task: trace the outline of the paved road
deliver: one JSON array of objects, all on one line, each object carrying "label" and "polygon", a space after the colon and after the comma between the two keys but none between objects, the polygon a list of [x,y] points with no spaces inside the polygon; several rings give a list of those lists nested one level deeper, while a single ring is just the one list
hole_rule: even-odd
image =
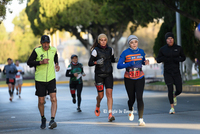
[{"label": "paved road", "polygon": [[[111,134],[109,133],[121,134],[125,133],[127,134],[131,133],[150,134],[167,134],[171,133],[178,134],[176,133],[189,134],[200,134],[200,94],[189,94],[183,93],[178,99],[178,104],[175,108],[177,114],[171,115],[168,114],[169,106],[167,96],[167,92],[163,92],[145,91],[144,94],[145,111],[144,112],[144,120],[146,123],[146,127],[139,127],[137,124],[137,120],[138,116],[135,112],[135,118],[133,122],[129,121],[126,113],[127,109],[127,95],[125,91],[124,85],[115,85],[113,94],[114,100],[114,104],[113,108],[115,113],[116,121],[111,123],[107,122],[106,103],[106,98],[104,98],[101,104],[101,113],[99,117],[95,116],[94,112],[96,101],[95,102],[96,93],[96,89],[93,87],[84,87],[82,94],[82,113],[78,113],[76,110],[76,105],[72,104],[71,97],[69,93],[69,89],[67,84],[62,84],[57,86],[58,92],[57,96],[58,100],[58,108],[56,117],[56,121],[58,125],[57,129],[50,130],[48,129],[42,130],[39,128],[40,124],[40,117],[39,112],[37,106],[37,97],[34,95],[35,89],[34,87],[24,87],[22,93],[22,97],[20,100],[15,94],[13,102],[9,102],[9,98],[7,88],[0,88],[0,133],[17,134],[38,134],[42,133],[47,134],[93,134],[93,133],[100,134]],[[45,105],[45,116],[49,122],[50,116],[50,100],[47,100],[47,102]],[[135,111],[137,109],[137,105],[135,103],[134,107]]]}]

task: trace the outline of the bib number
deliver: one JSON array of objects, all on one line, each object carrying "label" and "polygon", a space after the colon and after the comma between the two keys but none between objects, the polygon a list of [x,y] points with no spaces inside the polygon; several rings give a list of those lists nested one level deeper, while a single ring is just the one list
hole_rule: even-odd
[{"label": "bib number", "polygon": [[14,79],[9,79],[9,82],[13,83],[14,81]]},{"label": "bib number", "polygon": [[139,70],[137,71],[130,71],[129,74],[130,79],[131,78],[135,78],[140,76],[140,71]]},{"label": "bib number", "polygon": [[20,75],[16,75],[16,78],[20,78]]}]

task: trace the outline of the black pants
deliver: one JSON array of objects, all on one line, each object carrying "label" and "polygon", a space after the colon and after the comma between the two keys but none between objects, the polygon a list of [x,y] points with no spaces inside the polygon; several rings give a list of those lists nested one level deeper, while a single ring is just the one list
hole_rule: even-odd
[{"label": "black pants", "polygon": [[79,84],[70,84],[70,90],[72,98],[75,98],[76,94],[75,93],[76,89],[77,91],[78,105],[78,107],[80,107],[81,101],[81,94],[83,86],[83,83]]},{"label": "black pants", "polygon": [[128,99],[128,104],[129,110],[133,110],[132,108],[135,101],[135,95],[136,93],[137,102],[137,106],[139,114],[139,118],[143,118],[144,105],[143,100],[143,94],[145,81],[144,76],[142,79],[134,80],[126,78],[124,78],[125,85],[129,100]]},{"label": "black pants", "polygon": [[173,104],[173,93],[174,89],[173,88],[173,84],[175,85],[176,89],[175,96],[178,96],[182,91],[182,79],[180,73],[176,74],[177,75],[166,73],[164,73],[164,76],[165,82],[168,88],[168,97],[170,104]]}]

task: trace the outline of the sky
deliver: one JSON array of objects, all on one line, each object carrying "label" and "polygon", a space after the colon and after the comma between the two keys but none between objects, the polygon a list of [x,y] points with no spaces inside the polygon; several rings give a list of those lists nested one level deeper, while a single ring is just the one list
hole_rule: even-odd
[{"label": "sky", "polygon": [[5,28],[6,26],[6,31],[8,32],[12,32],[14,29],[14,24],[12,22],[15,16],[19,15],[19,14],[26,6],[26,0],[23,2],[25,3],[19,4],[20,3],[16,0],[13,0],[11,5],[6,6],[11,9],[13,11],[12,14],[7,11],[6,15],[6,19],[4,20],[3,21]]}]

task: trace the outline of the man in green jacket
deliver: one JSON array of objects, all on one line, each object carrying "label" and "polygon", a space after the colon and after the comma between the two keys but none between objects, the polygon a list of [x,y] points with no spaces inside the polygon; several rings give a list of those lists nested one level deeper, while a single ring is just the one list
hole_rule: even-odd
[{"label": "man in green jacket", "polygon": [[[38,96],[38,106],[41,116],[41,129],[45,129],[46,127],[46,119],[44,115],[44,107],[45,97],[47,94],[47,92],[50,96],[52,105],[51,106],[51,119],[49,123],[49,128],[52,129],[56,127],[57,127],[57,125],[55,121],[54,121],[56,113],[57,107],[56,88],[55,71],[59,71],[60,69],[58,62],[57,49],[53,47],[50,46],[50,40],[49,36],[45,35],[43,35],[40,42],[42,46],[35,48],[32,53],[27,62],[27,64],[31,67],[35,67],[35,84],[36,90],[35,95]],[[55,68],[54,66],[55,64]]]}]

